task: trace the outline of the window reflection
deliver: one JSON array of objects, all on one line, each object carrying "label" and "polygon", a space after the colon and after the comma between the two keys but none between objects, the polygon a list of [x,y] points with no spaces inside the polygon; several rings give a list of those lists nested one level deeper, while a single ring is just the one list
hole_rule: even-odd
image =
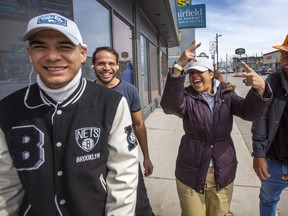
[{"label": "window reflection", "polygon": [[73,19],[73,13],[72,0],[53,1],[37,0],[21,1],[1,0],[0,5],[0,28],[5,30],[1,32],[0,53],[0,99],[20,88],[27,86],[29,81],[30,74],[32,83],[35,82],[36,73],[35,73],[29,61],[26,49],[27,43],[22,41],[22,34],[26,31],[27,23],[32,17],[45,13],[55,12],[63,15],[69,18]]},{"label": "window reflection", "polygon": [[96,79],[95,73],[91,68],[91,58],[94,51],[97,47],[104,46],[111,46],[110,27],[110,21],[109,10],[101,4],[94,0],[86,0],[84,5],[82,0],[73,0],[74,8],[74,19],[78,26],[83,38],[84,43],[88,45],[88,56],[85,64],[82,68],[82,72],[83,76],[89,79],[94,80]]},{"label": "window reflection", "polygon": [[115,50],[119,53],[119,69],[116,75],[117,78],[122,79],[129,82],[133,84],[133,71],[133,54],[132,45],[133,37],[132,28],[118,17],[114,14],[113,17],[113,46]]},{"label": "window reflection", "polygon": [[139,92],[140,98],[143,108],[147,107],[149,104],[149,97],[148,74],[148,58],[147,53],[148,55],[147,46],[147,42],[146,38],[142,35],[140,37],[140,65],[138,73],[138,78]]},{"label": "window reflection", "polygon": [[168,69],[167,56],[162,50],[160,53],[160,57],[161,61],[160,68],[161,73],[160,74],[160,89],[162,95],[162,91],[163,92],[166,81],[166,76],[167,78]]},{"label": "window reflection", "polygon": [[149,50],[150,56],[150,62],[149,60],[150,66],[150,74],[151,92],[151,98],[152,100],[156,99],[159,95],[159,81],[158,70],[157,65],[158,67],[158,61],[157,48],[154,44],[150,43]]}]

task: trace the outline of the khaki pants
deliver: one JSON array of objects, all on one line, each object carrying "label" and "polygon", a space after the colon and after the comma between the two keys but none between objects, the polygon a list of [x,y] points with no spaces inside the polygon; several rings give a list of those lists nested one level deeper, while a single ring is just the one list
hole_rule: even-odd
[{"label": "khaki pants", "polygon": [[222,189],[217,192],[215,185],[213,168],[209,168],[206,179],[206,184],[205,193],[203,194],[198,193],[194,190],[188,186],[184,184],[177,179],[176,178],[177,190],[178,194],[182,211],[182,216],[233,216],[233,214],[230,210],[230,205],[232,197],[233,189],[233,182],[226,187]]}]

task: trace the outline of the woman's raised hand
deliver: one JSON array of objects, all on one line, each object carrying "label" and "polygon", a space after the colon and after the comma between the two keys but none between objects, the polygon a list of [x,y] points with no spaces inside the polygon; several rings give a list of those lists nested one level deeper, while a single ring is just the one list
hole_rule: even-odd
[{"label": "woman's raised hand", "polygon": [[186,64],[192,60],[195,61],[197,61],[195,52],[194,52],[197,48],[201,46],[201,43],[200,43],[196,45],[196,41],[193,41],[186,49],[182,54],[178,60],[177,64],[183,67],[185,67]]}]

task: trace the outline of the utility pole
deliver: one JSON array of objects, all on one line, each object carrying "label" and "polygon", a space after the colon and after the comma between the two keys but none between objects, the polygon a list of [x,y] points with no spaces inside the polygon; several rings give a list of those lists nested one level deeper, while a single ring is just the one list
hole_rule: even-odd
[{"label": "utility pole", "polygon": [[219,36],[218,33],[216,33],[216,52],[217,56],[216,67],[217,72],[219,68],[218,58],[219,54],[218,56],[218,37],[219,37],[223,36],[220,34]]}]

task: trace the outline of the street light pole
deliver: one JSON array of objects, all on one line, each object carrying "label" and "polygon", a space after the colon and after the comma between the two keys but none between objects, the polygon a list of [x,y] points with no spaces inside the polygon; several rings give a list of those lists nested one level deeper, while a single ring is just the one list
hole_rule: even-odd
[{"label": "street light pole", "polygon": [[217,72],[219,68],[218,61],[218,37],[219,37],[223,36],[220,34],[219,36],[218,33],[216,33],[216,52],[217,56],[216,67]]}]

